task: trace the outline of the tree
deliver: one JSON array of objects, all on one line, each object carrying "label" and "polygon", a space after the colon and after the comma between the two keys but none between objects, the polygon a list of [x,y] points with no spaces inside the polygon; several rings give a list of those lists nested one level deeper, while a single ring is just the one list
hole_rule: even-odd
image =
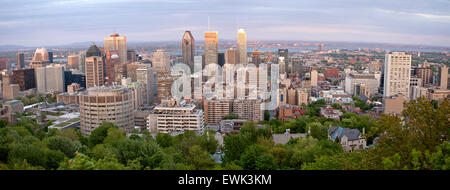
[{"label": "tree", "polygon": [[[433,169],[435,165],[443,165],[425,158],[430,158],[432,154],[430,153],[436,151],[435,155],[438,157],[440,151],[435,150],[445,146],[444,142],[448,142],[450,121],[447,119],[450,114],[450,106],[447,98],[442,101],[436,108],[429,101],[424,98],[420,98],[416,101],[405,102],[402,114],[403,120],[395,116],[382,115],[379,121],[377,122],[380,139],[373,149],[369,149],[367,159],[372,169]],[[439,160],[448,160],[448,156]],[[446,163],[444,161],[439,163]]]},{"label": "tree", "polygon": [[156,135],[156,140],[159,145],[164,148],[172,146],[173,142],[172,137],[171,138],[170,134],[162,133],[158,133],[157,137]]},{"label": "tree", "polygon": [[270,119],[270,114],[268,110],[264,110],[264,119],[265,121],[269,121]]},{"label": "tree", "polygon": [[95,145],[103,143],[104,140],[108,134],[108,129],[111,128],[118,128],[113,123],[107,122],[103,122],[103,123],[92,131],[90,136],[88,138],[88,142],[91,147],[95,146]]},{"label": "tree", "polygon": [[[263,155],[262,154],[268,151],[267,148],[260,145],[254,144],[255,145],[248,146],[245,151],[242,155],[240,159],[240,164],[244,169],[249,170],[253,170],[260,166],[256,166],[262,163],[269,162],[268,158],[264,158],[264,159],[258,161],[259,157]],[[276,165],[275,161],[272,156],[272,158],[273,164]],[[262,167],[267,167],[265,166],[261,166]]]},{"label": "tree", "polygon": [[224,116],[222,120],[226,120],[239,119],[239,116],[238,115],[234,113],[230,113],[230,114]]},{"label": "tree", "polygon": [[67,157],[71,158],[75,156],[75,153],[80,145],[81,144],[78,144],[69,139],[70,138],[59,136],[55,136],[48,138],[46,141],[47,147],[51,150],[58,150],[65,154]]},{"label": "tree", "polygon": [[317,139],[327,139],[328,137],[328,127],[322,125],[321,123],[317,122],[312,122],[307,125],[308,129],[310,128],[311,130],[311,136]]},{"label": "tree", "polygon": [[121,140],[121,139],[125,139],[126,137],[123,131],[117,128],[109,128],[107,131],[107,135],[104,140],[103,142],[106,144]]},{"label": "tree", "polygon": [[215,163],[213,159],[209,154],[209,153],[204,150],[199,146],[197,145],[195,145],[189,148],[189,152],[186,157],[186,163],[192,165],[195,170],[199,170],[212,169],[215,165]]},{"label": "tree", "polygon": [[208,153],[212,154],[216,152],[218,146],[218,142],[215,138],[215,134],[214,131],[210,130],[206,130],[204,134],[200,137],[200,144],[202,148],[203,149],[207,151]]},{"label": "tree", "polygon": [[30,164],[33,166],[45,166],[45,151],[38,147],[39,146],[28,144],[24,144],[20,143],[18,144],[14,144],[11,149],[8,155],[8,162],[12,165],[17,164],[21,164],[25,160]]}]

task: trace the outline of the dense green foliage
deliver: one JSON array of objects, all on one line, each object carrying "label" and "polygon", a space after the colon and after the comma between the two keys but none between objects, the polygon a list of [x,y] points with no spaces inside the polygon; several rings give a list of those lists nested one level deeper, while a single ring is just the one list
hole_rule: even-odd
[{"label": "dense green foliage", "polygon": [[[128,136],[113,124],[106,122],[94,130],[89,137],[82,136],[80,131],[72,129],[60,131],[56,130],[47,131],[34,120],[24,118],[13,126],[4,122],[0,122],[0,169],[29,170],[45,169],[50,170],[145,170],[149,169],[160,170],[217,170],[221,169],[232,170],[246,169],[251,170],[295,169],[314,170],[331,169],[335,170],[382,169],[450,169],[449,117],[450,113],[450,106],[447,99],[435,105],[424,99],[406,103],[402,119],[395,116],[383,115],[378,119],[346,112],[340,121],[317,117],[313,110],[309,115],[283,122],[278,120],[262,121],[263,126],[251,122],[245,123],[240,132],[224,136],[223,146],[219,146],[213,131],[205,131],[202,136],[188,130],[181,135],[158,134],[154,137],[147,132]],[[348,152],[343,151],[339,143],[328,140],[327,130],[330,125],[360,129],[365,129],[370,145],[375,137],[378,137],[375,145],[367,150]],[[272,133],[284,133],[288,128],[291,133],[311,133],[305,138],[293,138],[286,144],[274,144]],[[223,153],[222,162],[218,162],[211,156],[219,150]],[[318,102],[308,107],[315,108],[324,106],[324,102]]]}]

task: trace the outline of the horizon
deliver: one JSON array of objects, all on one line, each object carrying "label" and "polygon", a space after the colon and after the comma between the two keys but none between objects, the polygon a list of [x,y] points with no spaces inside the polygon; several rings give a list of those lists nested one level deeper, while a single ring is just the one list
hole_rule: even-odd
[{"label": "horizon", "polygon": [[[138,0],[127,1],[113,0],[108,1],[66,0],[60,1],[45,0],[33,2],[4,2],[0,10],[0,25],[3,29],[0,33],[0,45],[40,46],[60,46],[87,41],[98,41],[112,33],[118,33],[126,36],[128,42],[153,42],[176,41],[181,40],[184,30],[190,30],[197,41],[203,41],[203,32],[207,31],[208,23],[207,18],[210,17],[211,29],[219,32],[219,40],[237,40],[237,29],[242,28],[246,30],[248,40],[275,41],[302,41],[364,43],[380,43],[406,45],[416,45],[446,47],[450,47],[450,16],[447,11],[450,7],[450,1],[435,0],[431,2],[411,1],[395,1],[363,2],[351,0],[341,2],[267,1],[249,1],[243,2],[232,0],[228,1],[210,0],[175,0],[167,1],[153,0],[149,2]],[[39,11],[22,11],[30,9]]]}]

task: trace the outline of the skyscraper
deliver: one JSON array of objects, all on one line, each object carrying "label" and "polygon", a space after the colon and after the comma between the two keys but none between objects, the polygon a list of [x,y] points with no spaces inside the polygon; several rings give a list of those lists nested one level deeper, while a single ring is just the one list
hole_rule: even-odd
[{"label": "skyscraper", "polygon": [[70,69],[78,69],[79,67],[79,57],[76,55],[70,55],[67,57],[67,61],[69,62],[67,62]]},{"label": "skyscraper", "polygon": [[92,44],[92,45],[88,50],[86,54],[85,66],[86,82],[86,87],[89,88],[96,86],[103,86],[104,84],[104,75],[103,58],[101,52],[95,44]]},{"label": "skyscraper", "polygon": [[127,60],[127,46],[126,37],[124,36],[119,36],[119,34],[116,33],[112,34],[111,33],[110,37],[105,37],[104,40],[104,48],[105,52],[107,51],[111,51],[115,50],[119,52],[118,56],[119,56],[121,65],[122,64],[125,64]]},{"label": "skyscraper", "polygon": [[35,72],[36,82],[37,91],[41,93],[58,92],[64,92],[64,70],[63,66],[59,66],[55,65],[56,66],[51,66],[41,67],[35,68]]},{"label": "skyscraper", "polygon": [[185,31],[185,32],[182,39],[182,49],[183,63],[189,65],[191,72],[193,71],[194,67],[195,40],[190,31]]},{"label": "skyscraper", "polygon": [[48,58],[50,63],[53,63],[53,52],[48,52]]},{"label": "skyscraper", "polygon": [[287,67],[289,63],[288,58],[288,49],[278,49],[278,53],[279,57],[284,57],[284,67],[281,67],[281,64],[279,70],[283,72],[284,73],[286,73],[286,67]]},{"label": "skyscraper", "polygon": [[156,90],[157,80],[157,76],[155,72],[154,73],[150,65],[151,64],[141,64],[139,68],[136,71],[137,82],[143,85],[144,85],[146,90],[144,103],[148,103],[147,104],[155,102],[155,98],[157,95]]},{"label": "skyscraper", "polygon": [[244,29],[239,29],[238,32],[238,46],[239,62],[240,64],[247,65],[247,37],[246,33]]},{"label": "skyscraper", "polygon": [[311,79],[311,86],[317,86],[318,84],[317,85],[318,79],[318,72],[316,70],[312,70],[310,75]]},{"label": "skyscraper", "polygon": [[216,31],[207,31],[209,32],[205,32],[205,41],[204,39],[205,47],[205,66],[212,63],[218,64],[218,32]]},{"label": "skyscraper", "polygon": [[162,50],[158,50],[153,54],[152,61],[152,66],[155,72],[170,72],[170,57],[168,53]]},{"label": "skyscraper", "polygon": [[119,54],[119,51],[114,50],[112,51],[106,51],[105,54],[105,82],[109,85],[111,85],[116,81],[115,76],[115,71],[114,67],[118,66],[119,67],[121,66]]},{"label": "skyscraper", "polygon": [[440,88],[443,89],[447,89],[448,83],[448,67],[446,65],[442,65],[439,69],[439,80],[438,80]]},{"label": "skyscraper", "polygon": [[44,48],[37,48],[32,59],[31,63],[31,67],[34,68],[40,67],[44,67],[50,63],[49,59],[49,55],[46,49]]},{"label": "skyscraper", "polygon": [[257,66],[261,63],[261,59],[260,55],[261,57],[261,52],[258,50],[254,50],[252,53],[252,63],[256,65]]},{"label": "skyscraper", "polygon": [[225,63],[228,64],[232,64],[234,65],[238,63],[238,54],[236,49],[229,48],[231,49],[226,50],[225,55]]},{"label": "skyscraper", "polygon": [[19,68],[24,68],[25,64],[24,57],[24,53],[20,52],[19,52],[16,54],[17,56],[16,68],[21,69]]},{"label": "skyscraper", "polygon": [[408,55],[403,52],[393,52],[390,54],[385,54],[384,81],[384,97],[389,97],[401,93],[405,96],[406,99],[409,99],[409,94],[411,66],[411,55]]},{"label": "skyscraper", "polygon": [[35,73],[34,69],[33,68],[29,68],[25,69],[19,69],[13,70],[13,84],[18,84],[20,88],[20,92],[21,91],[27,90],[32,88],[36,88]]}]

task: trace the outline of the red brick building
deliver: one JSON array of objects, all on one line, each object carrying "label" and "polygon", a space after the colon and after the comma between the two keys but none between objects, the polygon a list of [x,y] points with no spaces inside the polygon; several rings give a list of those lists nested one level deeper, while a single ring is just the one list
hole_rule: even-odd
[{"label": "red brick building", "polygon": [[329,69],[325,69],[324,74],[325,78],[338,78],[339,76],[339,69],[337,68],[327,68]]}]

